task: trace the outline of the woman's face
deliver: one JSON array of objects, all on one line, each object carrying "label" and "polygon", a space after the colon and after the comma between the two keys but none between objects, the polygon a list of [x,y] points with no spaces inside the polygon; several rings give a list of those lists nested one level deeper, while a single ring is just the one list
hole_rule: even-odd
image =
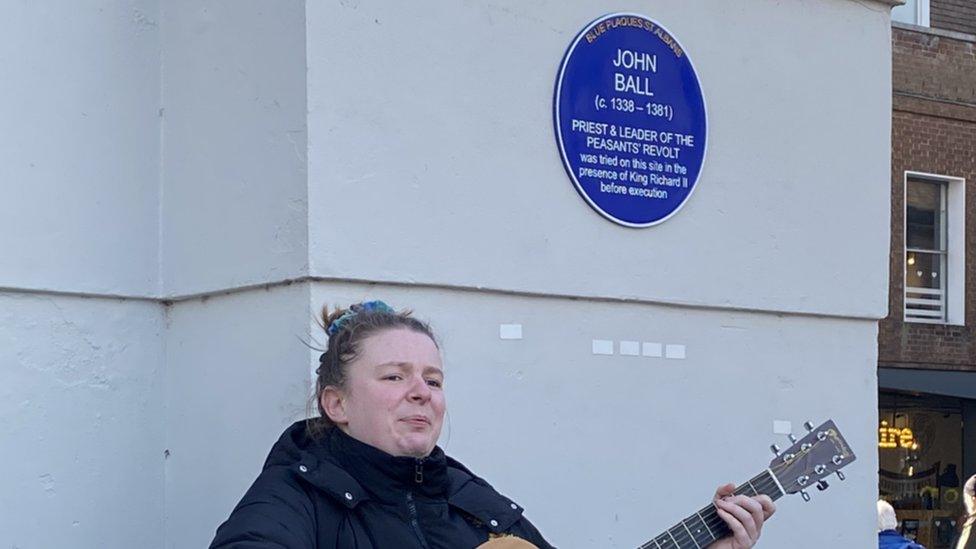
[{"label": "woman's face", "polygon": [[428,336],[408,329],[399,328],[385,330],[371,335],[360,342],[359,356],[348,365],[346,388],[342,390],[331,388],[322,393],[323,406],[332,420],[349,435],[395,456],[425,457],[434,449],[440,433],[446,406],[443,390],[443,368],[439,350]]}]

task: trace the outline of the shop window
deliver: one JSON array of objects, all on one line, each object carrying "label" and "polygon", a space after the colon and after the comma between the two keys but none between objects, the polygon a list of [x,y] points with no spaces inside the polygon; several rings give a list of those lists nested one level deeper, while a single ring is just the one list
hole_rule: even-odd
[{"label": "shop window", "polygon": [[930,549],[949,549],[956,530],[957,520],[965,511],[962,498],[962,487],[964,480],[963,462],[962,399],[932,395],[880,392],[879,397],[879,424],[878,437],[879,459],[879,497],[889,501],[897,511],[901,532]]},{"label": "shop window", "polygon": [[964,242],[963,201],[964,186],[959,179],[909,172],[905,180],[904,320],[912,322],[962,324],[964,320],[964,246],[959,244]]},{"label": "shop window", "polygon": [[930,4],[929,0],[907,0],[904,5],[894,7],[891,12],[891,16],[892,20],[904,23],[928,27],[930,25],[929,10]]}]

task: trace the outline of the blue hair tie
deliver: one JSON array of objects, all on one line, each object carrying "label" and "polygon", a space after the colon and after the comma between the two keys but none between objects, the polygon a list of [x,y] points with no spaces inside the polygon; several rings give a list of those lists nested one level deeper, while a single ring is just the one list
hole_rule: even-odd
[{"label": "blue hair tie", "polygon": [[360,313],[377,313],[396,314],[395,310],[384,302],[379,300],[372,301],[351,305],[349,309],[332,322],[326,329],[327,334],[331,337]]}]

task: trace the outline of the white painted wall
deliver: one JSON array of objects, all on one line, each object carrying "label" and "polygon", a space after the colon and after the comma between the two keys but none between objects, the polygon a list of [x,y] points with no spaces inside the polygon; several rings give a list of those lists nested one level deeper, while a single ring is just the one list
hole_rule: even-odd
[{"label": "white painted wall", "polygon": [[0,287],[148,296],[157,294],[158,281],[159,89],[159,33],[157,0],[112,1],[84,0],[68,2],[3,2],[0,8],[0,116],[4,129],[0,136]]},{"label": "white painted wall", "polygon": [[[846,471],[849,477],[806,503],[793,496],[780,500],[780,511],[764,530],[762,547],[867,547],[876,542],[876,427],[875,324],[865,321],[682,308],[647,304],[631,304],[376,285],[316,284],[311,292],[311,303],[352,302],[379,297],[398,307],[410,307],[430,321],[443,343],[449,420],[440,439],[443,448],[526,508],[526,513],[554,545],[569,548],[625,548],[638,546],[705,505],[720,482],[743,482],[770,465],[769,444],[789,445],[784,436],[771,434],[773,419],[790,420],[799,436],[803,421],[834,418],[859,458]],[[686,360],[592,354],[592,339],[632,340],[686,345]],[[500,340],[499,324],[522,323],[523,340]],[[810,528],[811,524],[831,524],[830,528]]]},{"label": "white painted wall", "polygon": [[157,0],[64,2],[4,2],[0,7],[0,122],[0,289],[0,415],[0,547],[21,549],[157,547],[163,536],[162,389],[163,310],[159,302],[118,297],[158,295],[159,151],[159,10]]},{"label": "white painted wall", "polygon": [[177,296],[295,278],[307,274],[307,236],[305,58],[305,17],[303,0],[274,1],[262,0],[210,2],[180,0],[163,3],[162,61],[163,141],[163,181],[161,234],[163,295]]},{"label": "white painted wall", "polygon": [[[632,298],[710,306],[867,317],[884,317],[886,280],[888,193],[883,184],[889,160],[890,94],[889,9],[880,3],[839,1],[733,2],[621,2],[611,7],[601,1],[450,3],[439,5],[436,14],[402,3],[367,1],[308,4],[310,261],[312,274],[338,278],[394,280],[572,295]],[[577,31],[596,16],[611,11],[636,11],[657,19],[678,37],[696,66],[708,106],[710,130],[706,166],[693,196],[678,215],[652,230],[626,230],[596,216],[578,196],[560,164],[553,135],[551,106],[555,76],[564,51]],[[355,227],[357,238],[335,227]]]},{"label": "white painted wall", "polygon": [[[693,58],[709,107],[709,156],[696,193],[678,215],[654,229],[628,230],[604,221],[577,196],[558,159],[551,122],[552,84],[565,48],[583,24],[610,10],[601,2],[504,2],[440,5],[436,16],[404,4],[366,1],[308,5],[309,259],[313,277],[418,283],[428,288],[315,285],[312,303],[381,296],[430,315],[443,330],[450,377],[451,437],[447,448],[521,502],[555,543],[565,547],[630,547],[701,506],[721,480],[744,480],[768,462],[772,420],[836,419],[860,456],[845,484],[820,496],[821,503],[782,502],[783,512],[765,533],[768,547],[866,546],[874,541],[876,382],[876,319],[886,314],[889,199],[890,67],[888,7],[880,2],[786,2],[626,3],[611,9],[644,13],[669,27]],[[591,355],[593,338],[673,341],[688,344],[689,359],[674,362]],[[497,340],[498,323],[523,322],[529,337],[516,343]],[[577,521],[581,498],[596,510],[593,520]],[[552,295],[547,298],[509,297],[510,292]],[[825,523],[832,528],[813,532],[804,525]]]},{"label": "white painted wall", "polygon": [[[319,354],[305,347],[319,306],[379,297],[431,319],[442,336],[449,375],[450,426],[441,442],[448,450],[526,506],[530,517],[561,547],[630,547],[705,503],[717,482],[745,479],[767,463],[772,420],[836,419],[859,455],[847,482],[807,505],[788,500],[764,536],[764,547],[856,547],[874,543],[876,319],[886,315],[890,61],[887,6],[847,0],[621,4],[665,23],[692,55],[710,107],[709,157],[698,190],[678,215],[652,230],[623,229],[604,220],[578,198],[558,159],[551,124],[552,85],[565,47],[583,24],[610,9],[600,1],[445,3],[435,13],[392,2],[350,0],[339,3],[88,1],[61,4],[17,4],[0,8],[6,28],[0,113],[11,130],[1,137],[0,289],[0,349],[0,445],[19,450],[0,456],[0,504],[0,543],[20,547],[204,547],[257,473],[279,431],[305,413],[309,370]],[[686,360],[594,356],[589,347],[593,338],[685,344]],[[498,324],[523,323],[524,340],[499,341]],[[580,496],[594,509],[592,521],[574,520]]]},{"label": "white painted wall", "polygon": [[226,518],[258,473],[274,441],[285,427],[306,416],[311,350],[302,343],[309,340],[310,313],[308,284],[296,284],[267,291],[252,291],[202,300],[196,299],[173,304],[168,311],[166,390],[165,443],[171,454],[166,461],[166,548],[207,547],[218,525]]},{"label": "white painted wall", "polygon": [[139,300],[114,300],[0,292],[0,510],[0,546],[19,549],[159,547],[163,534],[163,390],[163,313],[158,303]]}]

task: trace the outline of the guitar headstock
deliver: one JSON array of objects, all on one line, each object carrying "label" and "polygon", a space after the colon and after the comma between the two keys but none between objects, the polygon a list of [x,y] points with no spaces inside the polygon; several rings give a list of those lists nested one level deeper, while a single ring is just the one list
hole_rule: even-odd
[{"label": "guitar headstock", "polygon": [[781,451],[773,445],[773,450],[778,456],[770,462],[770,468],[785,492],[791,494],[799,492],[805,501],[811,499],[805,490],[815,485],[820,490],[825,490],[828,485],[824,479],[835,472],[840,480],[844,480],[844,475],[839,471],[857,458],[832,420],[828,420],[815,429],[810,422],[804,423],[809,433],[798,441],[791,435],[792,446]]}]

